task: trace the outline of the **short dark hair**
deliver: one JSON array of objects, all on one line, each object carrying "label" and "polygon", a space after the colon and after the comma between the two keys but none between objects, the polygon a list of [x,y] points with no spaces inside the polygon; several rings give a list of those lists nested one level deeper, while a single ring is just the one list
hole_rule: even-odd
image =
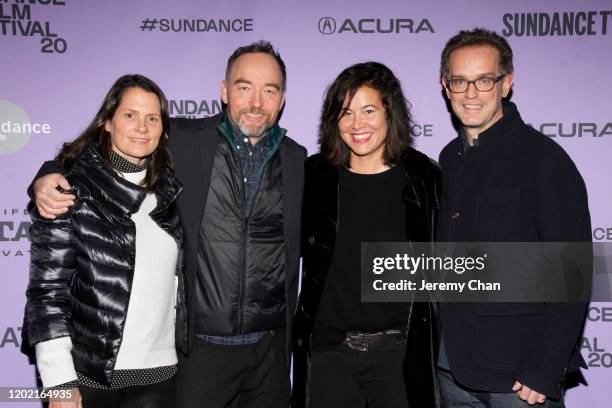
[{"label": "short dark hair", "polygon": [[399,80],[386,65],[376,62],[366,62],[353,65],[342,71],[332,84],[327,88],[323,105],[319,130],[319,141],[321,148],[321,153],[329,163],[336,166],[341,165],[350,167],[350,150],[342,140],[338,124],[345,106],[350,103],[358,89],[363,86],[369,87],[379,92],[385,109],[388,133],[385,142],[383,157],[385,164],[398,164],[408,151],[412,143],[413,131],[413,123],[410,111],[411,106],[404,96]]},{"label": "short dark hair", "polygon": [[448,40],[441,54],[440,79],[448,79],[450,74],[450,55],[456,50],[463,47],[487,45],[491,46],[497,50],[500,58],[499,63],[501,74],[510,74],[514,71],[513,64],[513,52],[507,40],[493,31],[477,27],[470,31],[464,30],[460,32]]},{"label": "short dark hair", "polygon": [[78,157],[87,147],[93,143],[97,144],[103,158],[110,164],[108,157],[111,149],[111,140],[110,133],[105,130],[105,125],[107,121],[112,119],[122,100],[123,96],[128,89],[138,88],[155,94],[159,100],[161,108],[162,134],[157,147],[147,164],[147,173],[143,182],[147,190],[151,192],[155,189],[159,177],[164,171],[169,170],[173,167],[172,157],[168,148],[167,138],[170,119],[167,99],[161,89],[150,79],[142,75],[132,74],[123,76],[116,80],[106,95],[95,117],[83,133],[71,142],[64,143],[56,158],[57,162],[66,170],[70,169]]},{"label": "short dark hair", "polygon": [[278,64],[282,75],[281,87],[284,92],[286,89],[286,66],[279,53],[274,48],[270,42],[262,40],[237,48],[228,59],[226,70],[226,80],[229,80],[231,70],[236,60],[241,56],[248,53],[264,53],[273,57]]}]

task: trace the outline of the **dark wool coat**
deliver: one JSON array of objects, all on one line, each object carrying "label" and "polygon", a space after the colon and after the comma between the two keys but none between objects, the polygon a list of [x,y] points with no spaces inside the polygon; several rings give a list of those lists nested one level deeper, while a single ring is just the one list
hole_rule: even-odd
[{"label": "dark wool coat", "polygon": [[[523,122],[514,104],[504,103],[502,118],[478,136],[480,146],[464,151],[460,137],[450,142],[440,154],[443,185],[437,240],[451,242],[591,242],[591,226],[585,184],[573,162],[559,145]],[[561,396],[561,380],[566,370],[575,370],[583,362],[576,348],[585,316],[586,303],[458,303],[440,304],[440,321],[450,367],[458,383],[473,389],[492,392],[510,392],[515,379],[553,399]]]}]

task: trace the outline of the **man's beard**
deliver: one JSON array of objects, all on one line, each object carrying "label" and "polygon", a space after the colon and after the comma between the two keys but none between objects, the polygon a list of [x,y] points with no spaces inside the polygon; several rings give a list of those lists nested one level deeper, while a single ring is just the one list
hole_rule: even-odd
[{"label": "man's beard", "polygon": [[[250,109],[243,109],[238,112],[238,120],[237,124],[234,120],[232,120],[244,135],[250,138],[259,138],[269,129],[274,125],[274,121],[272,120],[269,113],[260,109],[256,108],[252,108]],[[242,119],[246,113],[257,114],[261,114],[265,115],[265,119],[264,123],[260,126],[256,128],[249,127],[244,123]]]}]

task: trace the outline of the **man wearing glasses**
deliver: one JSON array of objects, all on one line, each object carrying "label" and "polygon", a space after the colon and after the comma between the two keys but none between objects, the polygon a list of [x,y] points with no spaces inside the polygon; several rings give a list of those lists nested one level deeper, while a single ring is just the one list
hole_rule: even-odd
[{"label": "man wearing glasses", "polygon": [[[515,105],[505,99],[510,93],[513,81],[512,51],[506,40],[493,32],[478,28],[471,31],[462,31],[447,42],[441,57],[441,81],[453,112],[461,124],[458,137],[449,143],[440,154],[443,184],[437,239],[446,242],[591,242],[591,229],[585,184],[573,162],[560,146],[524,123]],[[566,373],[585,365],[577,346],[585,315],[586,303],[444,303],[440,305],[441,348],[438,364],[443,407],[524,407],[534,404],[544,404],[548,407],[563,407],[563,379]]]}]

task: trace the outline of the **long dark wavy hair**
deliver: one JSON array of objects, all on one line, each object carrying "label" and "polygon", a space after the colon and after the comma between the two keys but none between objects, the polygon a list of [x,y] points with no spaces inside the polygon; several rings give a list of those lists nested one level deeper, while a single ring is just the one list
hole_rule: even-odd
[{"label": "long dark wavy hair", "polygon": [[71,142],[64,143],[56,158],[61,167],[68,171],[72,167],[81,153],[93,143],[98,145],[101,156],[110,164],[108,159],[111,148],[111,140],[110,133],[105,130],[105,123],[113,117],[122,100],[123,95],[129,88],[139,88],[147,92],[153,93],[158,97],[161,108],[162,133],[158,146],[151,156],[147,163],[147,173],[143,183],[148,192],[153,192],[160,176],[165,171],[173,169],[173,161],[167,145],[167,138],[170,120],[167,100],[161,89],[151,80],[144,76],[135,74],[121,76],[112,86],[105,97],[95,117],[83,133]]},{"label": "long dark wavy hair", "polygon": [[342,71],[332,84],[327,88],[322,109],[319,131],[319,141],[321,148],[321,153],[329,163],[336,166],[343,165],[350,168],[350,150],[342,140],[338,125],[345,106],[349,104],[359,88],[365,86],[377,90],[380,94],[386,115],[388,132],[385,142],[383,157],[384,164],[394,165],[399,163],[409,150],[413,139],[414,126],[410,112],[411,105],[404,96],[400,82],[390,69],[383,64],[376,62],[366,62],[353,65]]}]

